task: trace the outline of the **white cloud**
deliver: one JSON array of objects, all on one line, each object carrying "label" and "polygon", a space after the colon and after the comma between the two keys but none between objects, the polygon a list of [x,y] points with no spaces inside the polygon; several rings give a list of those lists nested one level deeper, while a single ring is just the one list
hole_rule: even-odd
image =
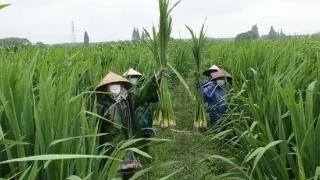
[{"label": "white cloud", "polygon": [[[9,7],[0,11],[0,38],[12,36],[25,37],[34,42],[41,41],[48,43],[67,42],[71,42],[71,22],[75,21],[77,40],[82,42],[84,30],[88,31],[91,41],[100,41],[126,39],[130,39],[133,27],[136,26],[140,28],[145,27],[149,28],[154,24],[158,24],[158,13],[157,0],[47,0],[7,0],[1,2],[8,2],[13,4]],[[317,14],[320,4],[320,0],[219,0],[183,0],[175,10],[173,16],[174,26],[173,35],[176,37],[190,37],[185,27],[186,24],[198,30],[207,17],[208,33],[209,37],[232,37],[241,32],[249,30],[253,24],[258,24],[261,34],[266,34],[272,24],[278,30],[282,29],[286,33],[290,34],[303,33],[313,33],[319,31],[320,18]]]}]

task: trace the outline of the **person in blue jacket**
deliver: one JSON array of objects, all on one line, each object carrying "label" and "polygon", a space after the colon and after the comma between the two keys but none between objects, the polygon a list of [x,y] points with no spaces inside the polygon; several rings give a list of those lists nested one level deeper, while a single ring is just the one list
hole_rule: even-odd
[{"label": "person in blue jacket", "polygon": [[209,77],[209,80],[200,81],[200,86],[202,90],[204,100],[207,105],[207,110],[212,125],[216,124],[219,120],[220,116],[226,113],[228,109],[228,104],[224,98],[226,94],[227,90],[225,88],[225,84],[231,80],[232,80],[232,76],[228,73],[217,66],[215,64],[203,73],[203,74]]}]

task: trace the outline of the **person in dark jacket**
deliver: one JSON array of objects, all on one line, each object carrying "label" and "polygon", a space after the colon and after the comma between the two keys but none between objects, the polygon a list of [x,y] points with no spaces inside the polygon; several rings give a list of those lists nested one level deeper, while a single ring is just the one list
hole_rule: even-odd
[{"label": "person in dark jacket", "polygon": [[[110,145],[115,148],[119,142],[133,138],[139,138],[143,137],[142,128],[135,116],[135,112],[138,108],[143,106],[147,102],[151,101],[152,96],[151,95],[158,87],[157,79],[158,81],[164,73],[162,69],[158,74],[144,85],[138,93],[133,93],[129,90],[132,88],[132,84],[126,79],[112,72],[109,72],[98,85],[96,89],[97,93],[97,108],[98,114],[104,118],[100,120],[100,133],[106,133],[108,134],[100,137],[100,145]],[[135,171],[141,167],[140,160],[136,159],[133,152],[128,152],[121,164],[119,170],[120,172],[124,172],[127,178],[133,175]]]},{"label": "person in dark jacket", "polygon": [[213,125],[217,123],[221,115],[225,114],[226,113],[228,109],[228,105],[225,99],[224,98],[227,92],[223,85],[222,81],[223,81],[227,78],[233,78],[230,74],[225,71],[220,69],[218,66],[214,65],[207,70],[202,73],[210,78],[209,79],[209,80],[200,81],[200,86],[202,90],[204,100],[207,105],[207,112],[208,112],[211,124]]}]

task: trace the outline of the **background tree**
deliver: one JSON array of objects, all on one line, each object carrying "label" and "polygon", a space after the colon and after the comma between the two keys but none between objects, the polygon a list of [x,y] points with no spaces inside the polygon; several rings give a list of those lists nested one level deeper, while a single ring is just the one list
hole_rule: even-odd
[{"label": "background tree", "polygon": [[85,45],[89,45],[89,36],[87,32],[88,31],[85,31],[84,36],[84,43]]},{"label": "background tree", "polygon": [[271,39],[275,39],[279,37],[277,32],[275,31],[273,26],[272,25],[268,34],[268,38]]},{"label": "background tree", "polygon": [[262,39],[275,39],[284,38],[288,36],[286,35],[285,34],[282,30],[280,32],[276,32],[273,26],[271,26],[269,33],[266,35],[261,36]]},{"label": "background tree", "polygon": [[258,27],[257,25],[253,25],[251,30],[243,33],[238,34],[235,39],[237,40],[235,41],[244,40],[252,40],[259,39],[260,35],[259,37]]},{"label": "background tree", "polygon": [[252,38],[257,39],[260,37],[259,34],[258,28],[257,24],[253,26],[252,27],[251,34],[252,32]]},{"label": "background tree", "polygon": [[139,41],[140,40],[140,36],[139,29],[135,27],[134,28],[132,36],[132,41]]},{"label": "background tree", "polygon": [[281,30],[279,34],[280,37],[282,38],[286,37],[285,33]]},{"label": "background tree", "polygon": [[28,39],[24,38],[11,37],[9,38],[0,39],[0,45],[10,45],[17,46],[30,45],[31,43]]},{"label": "background tree", "polygon": [[136,30],[136,40],[139,40],[137,41],[141,40],[140,37],[140,33],[138,27]]},{"label": "background tree", "polygon": [[132,41],[136,40],[135,39],[136,32],[136,28],[134,27],[132,34]]}]

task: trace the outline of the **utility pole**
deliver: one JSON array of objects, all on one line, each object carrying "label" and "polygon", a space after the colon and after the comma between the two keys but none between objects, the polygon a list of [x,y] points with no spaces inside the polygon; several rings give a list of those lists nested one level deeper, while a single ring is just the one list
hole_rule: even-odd
[{"label": "utility pole", "polygon": [[76,43],[76,39],[75,30],[74,22],[72,20],[72,43],[76,44],[74,43]]}]

